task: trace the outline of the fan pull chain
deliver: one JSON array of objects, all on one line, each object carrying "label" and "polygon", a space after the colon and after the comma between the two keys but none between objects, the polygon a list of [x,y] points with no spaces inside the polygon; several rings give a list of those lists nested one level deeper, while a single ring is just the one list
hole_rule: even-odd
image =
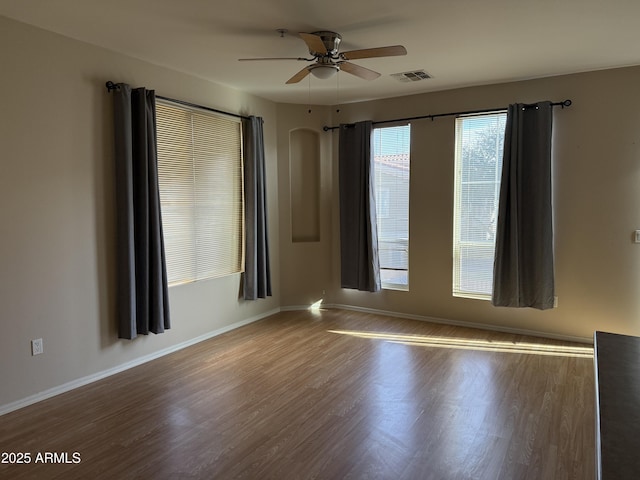
[{"label": "fan pull chain", "polygon": [[308,85],[308,113],[310,114],[312,113],[311,106],[311,75],[308,75],[308,80],[309,78]]},{"label": "fan pull chain", "polygon": [[336,109],[336,113],[338,113],[340,112],[340,108],[339,85],[340,72],[339,70],[336,74],[336,103],[337,107]]}]

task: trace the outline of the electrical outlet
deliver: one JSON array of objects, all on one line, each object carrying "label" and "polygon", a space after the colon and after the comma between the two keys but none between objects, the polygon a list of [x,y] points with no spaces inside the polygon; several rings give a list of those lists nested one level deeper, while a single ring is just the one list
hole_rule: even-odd
[{"label": "electrical outlet", "polygon": [[31,344],[32,356],[38,355],[43,353],[43,341],[40,337],[40,339],[35,339],[31,341]]}]

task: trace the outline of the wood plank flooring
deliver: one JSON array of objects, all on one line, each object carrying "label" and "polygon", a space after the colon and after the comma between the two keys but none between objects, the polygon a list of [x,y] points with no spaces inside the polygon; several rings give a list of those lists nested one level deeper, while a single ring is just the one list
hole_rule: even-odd
[{"label": "wood plank flooring", "polygon": [[[31,464],[14,465],[0,464],[0,478],[23,479],[388,479],[490,479],[590,480],[594,478],[594,378],[591,346],[338,310],[284,312],[103,380],[0,417],[0,452],[29,452]],[[80,463],[35,463],[38,452],[67,453],[69,462],[78,451]]]}]

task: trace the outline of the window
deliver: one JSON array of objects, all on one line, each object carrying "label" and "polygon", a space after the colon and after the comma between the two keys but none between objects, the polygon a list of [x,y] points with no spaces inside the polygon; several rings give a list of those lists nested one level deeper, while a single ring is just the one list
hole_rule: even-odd
[{"label": "window", "polygon": [[409,226],[409,184],[410,162],[410,125],[389,127],[373,129],[373,143],[375,190],[379,253],[382,287],[387,288],[408,289],[408,248]]},{"label": "window", "polygon": [[492,291],[495,238],[501,174],[506,113],[493,113],[474,116],[456,118],[456,137],[453,260],[454,267],[453,278],[453,296],[490,299]]},{"label": "window", "polygon": [[156,105],[159,184],[167,267],[168,283],[172,285],[241,272],[243,268],[243,205],[241,124],[237,120],[204,111],[162,102]]}]

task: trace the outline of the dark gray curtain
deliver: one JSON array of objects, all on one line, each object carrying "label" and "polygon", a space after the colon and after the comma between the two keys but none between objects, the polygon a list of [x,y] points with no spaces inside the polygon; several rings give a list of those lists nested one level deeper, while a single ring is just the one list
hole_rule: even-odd
[{"label": "dark gray curtain", "polygon": [[170,327],[167,280],[158,183],[154,92],[140,88],[132,90],[129,85],[119,84],[113,92],[117,207],[117,300],[118,332],[119,338],[134,339],[138,334],[161,333]]},{"label": "dark gray curtain", "polygon": [[509,105],[505,134],[503,165],[499,202],[494,269],[494,280],[492,302],[495,306],[520,307],[531,307],[539,309],[553,308],[554,302],[554,270],[551,159],[552,125],[552,106],[550,102],[541,102],[533,106],[520,104]]},{"label": "dark gray curtain", "polygon": [[245,300],[252,300],[272,296],[268,239],[265,166],[263,131],[263,118],[252,116],[243,120],[244,164],[245,225],[245,271],[243,277],[243,291]]},{"label": "dark gray curtain", "polygon": [[371,144],[372,122],[367,121],[349,125],[340,125],[339,134],[339,172],[340,218],[341,268],[341,287],[373,292],[381,290],[376,219],[376,207],[374,193],[374,174],[371,164]]}]

